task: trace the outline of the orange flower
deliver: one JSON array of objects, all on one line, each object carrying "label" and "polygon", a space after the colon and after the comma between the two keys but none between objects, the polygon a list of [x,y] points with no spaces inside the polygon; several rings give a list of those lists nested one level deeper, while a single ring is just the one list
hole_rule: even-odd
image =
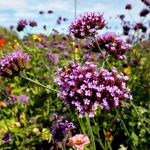
[{"label": "orange flower", "polygon": [[107,131],[106,133],[106,137],[110,140],[108,141],[112,141],[113,140],[113,136],[112,136],[111,132]]},{"label": "orange flower", "polygon": [[3,103],[4,102],[0,101],[0,107],[2,107]]},{"label": "orange flower", "polygon": [[0,39],[0,47],[4,46],[6,43],[7,42],[3,39]]}]

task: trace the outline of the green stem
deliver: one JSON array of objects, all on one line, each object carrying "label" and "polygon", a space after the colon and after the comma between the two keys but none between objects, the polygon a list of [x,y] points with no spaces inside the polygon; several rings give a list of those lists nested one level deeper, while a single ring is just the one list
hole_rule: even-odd
[{"label": "green stem", "polygon": [[128,130],[124,122],[119,113],[117,109],[115,107],[116,112],[120,119],[126,132],[129,137],[130,137],[129,131]]},{"label": "green stem", "polygon": [[60,92],[52,88],[46,86],[38,82],[31,79],[26,76],[19,75],[22,77],[22,78],[32,82],[36,84],[41,86],[42,87],[43,87],[57,93]]},{"label": "green stem", "polygon": [[87,127],[89,131],[90,139],[92,140],[90,140],[92,144],[91,147],[92,145],[91,150],[96,150],[95,140],[94,137],[92,129],[90,122],[90,120],[87,114],[84,116],[86,117]]},{"label": "green stem", "polygon": [[[116,112],[120,119],[127,134],[130,138],[131,138],[130,134],[124,122],[119,113],[117,109],[115,107]],[[130,147],[133,149],[136,150],[137,149],[134,145]]]},{"label": "green stem", "polygon": [[94,41],[95,41],[99,51],[101,54],[103,59],[104,58],[105,60],[105,56],[103,54],[101,49],[95,36],[93,34]]},{"label": "green stem", "polygon": [[[95,41],[100,53],[101,53],[103,60],[104,58],[104,63],[105,61],[108,65],[110,69],[111,67],[111,66],[108,61],[107,59],[108,58],[104,56],[100,47],[97,40],[93,34],[94,41]],[[103,66],[103,65],[102,64],[102,66]]]},{"label": "green stem", "polygon": [[84,135],[85,133],[86,135],[85,129],[83,124],[82,119],[78,118],[79,123],[82,131]]},{"label": "green stem", "polygon": [[106,133],[104,129],[103,130],[105,137],[106,135],[105,140],[105,146],[104,150],[107,150],[109,146],[109,148],[111,150],[112,150],[111,145],[111,144],[108,137],[107,138]]},{"label": "green stem", "polygon": [[138,117],[138,118],[141,122],[146,131],[150,134],[150,132],[144,124],[143,121],[138,113],[138,112],[135,106],[132,101],[131,99],[130,102],[134,109]]},{"label": "green stem", "polygon": [[[100,135],[98,130],[97,134],[99,139],[98,141],[100,144],[100,145],[104,150],[104,146],[101,140]],[[93,117],[94,124],[96,125],[95,119]]]}]

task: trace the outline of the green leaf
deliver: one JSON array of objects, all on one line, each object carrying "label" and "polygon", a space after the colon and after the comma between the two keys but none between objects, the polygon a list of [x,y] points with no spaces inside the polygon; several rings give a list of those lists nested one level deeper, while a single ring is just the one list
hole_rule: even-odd
[{"label": "green leaf", "polygon": [[96,126],[92,126],[93,133],[96,134],[100,131],[98,130],[100,130],[98,125],[94,125]]},{"label": "green leaf", "polygon": [[150,112],[148,110],[142,107],[137,107],[138,111],[142,114],[147,113],[145,112]]},{"label": "green leaf", "polygon": [[132,131],[131,137],[133,140],[138,141],[138,136],[133,132]]},{"label": "green leaf", "polygon": [[129,124],[132,128],[133,127],[136,125],[136,122],[129,122]]}]

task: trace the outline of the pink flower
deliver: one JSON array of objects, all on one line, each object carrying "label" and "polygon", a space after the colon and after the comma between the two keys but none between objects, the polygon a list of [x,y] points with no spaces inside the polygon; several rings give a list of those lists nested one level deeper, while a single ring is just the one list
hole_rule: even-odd
[{"label": "pink flower", "polygon": [[83,149],[85,145],[90,143],[90,141],[88,137],[88,136],[81,134],[76,134],[76,135],[70,138],[69,140],[69,144],[70,146],[74,146],[78,149],[76,150],[83,150]]}]

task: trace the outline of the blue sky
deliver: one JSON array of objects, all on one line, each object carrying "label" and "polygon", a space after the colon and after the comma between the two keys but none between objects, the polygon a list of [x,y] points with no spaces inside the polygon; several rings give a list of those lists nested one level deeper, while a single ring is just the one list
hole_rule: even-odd
[{"label": "blue sky", "polygon": [[[70,23],[74,18],[74,0],[63,0],[65,1],[59,0],[0,0],[0,25],[3,26],[8,27],[11,25],[16,25],[17,21],[20,19],[32,19],[37,21],[39,26],[31,32],[39,33],[37,32],[43,32],[42,26],[46,24],[49,26],[49,30],[53,28],[55,28],[61,31],[63,27],[65,32],[69,31],[68,30],[68,26]],[[77,15],[81,14],[88,11],[93,11],[100,12],[104,13],[104,17],[105,17],[109,25],[114,26],[112,27],[118,26],[119,22],[114,19],[116,15],[124,13],[127,14],[127,13],[124,8],[124,6],[128,3],[132,3],[134,8],[131,12],[135,19],[140,19],[138,18],[139,10],[141,10],[144,6],[142,2],[141,4],[141,0],[77,0]],[[60,16],[69,18],[68,22],[64,23],[60,26],[56,26],[56,19]],[[37,13],[41,10],[47,12],[48,10],[52,10],[55,12],[51,16],[47,14],[44,14],[44,16],[41,16]],[[117,28],[117,32],[121,32],[121,28]],[[108,18],[112,15],[112,19]]]}]

